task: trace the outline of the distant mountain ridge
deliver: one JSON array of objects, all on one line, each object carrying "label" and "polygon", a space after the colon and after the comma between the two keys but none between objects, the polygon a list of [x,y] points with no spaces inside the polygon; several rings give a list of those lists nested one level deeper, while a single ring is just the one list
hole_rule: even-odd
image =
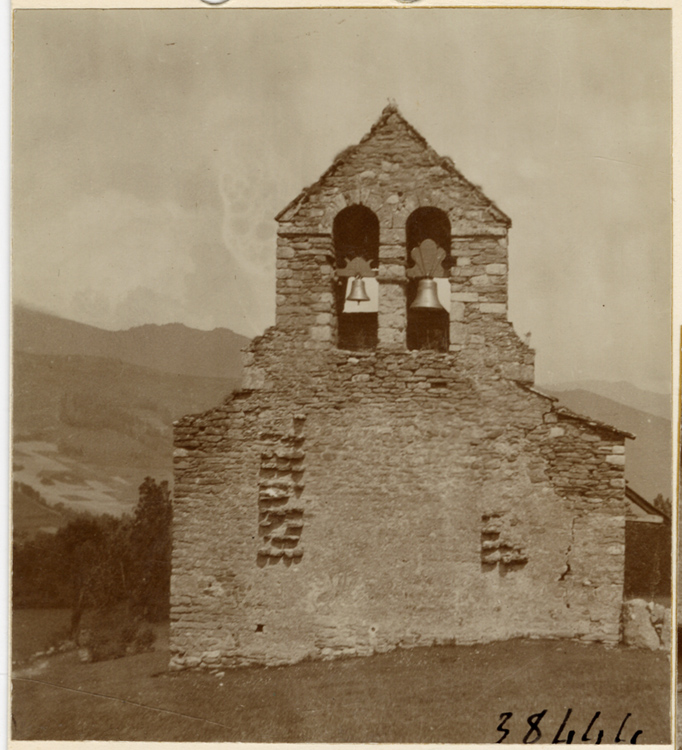
[{"label": "distant mountain ridge", "polygon": [[44,355],[81,355],[107,358],[175,374],[235,380],[241,378],[242,372],[240,350],[248,344],[249,339],[225,328],[217,328],[211,331],[196,330],[177,323],[162,325],[149,324],[121,331],[109,331],[30,309],[21,305],[15,305],[13,311],[13,350]]},{"label": "distant mountain ridge", "polygon": [[538,386],[541,390],[548,390],[554,392],[561,392],[581,390],[591,392],[627,406],[666,419],[670,420],[672,413],[672,400],[670,395],[640,389],[628,382],[622,381],[613,382],[592,380],[557,383]]}]

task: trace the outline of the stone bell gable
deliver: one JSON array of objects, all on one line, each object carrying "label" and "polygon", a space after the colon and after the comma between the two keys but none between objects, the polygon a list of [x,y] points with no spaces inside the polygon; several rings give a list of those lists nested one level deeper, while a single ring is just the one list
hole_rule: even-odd
[{"label": "stone bell gable", "polygon": [[171,667],[217,669],[247,663],[275,664],[446,642],[470,643],[521,636],[618,641],[624,568],[625,483],[623,477],[627,433],[569,411],[533,388],[533,352],[516,334],[507,318],[508,218],[389,106],[361,143],[343,152],[316,184],[304,191],[278,215],[276,325],[252,342],[244,354],[245,374],[242,387],[206,413],[184,417],[175,424],[174,548],[171,593]]},{"label": "stone bell gable", "polygon": [[[508,272],[507,233],[512,221],[474,185],[465,180],[448,157],[440,157],[391,104],[359,144],[344,150],[316,183],[303,191],[278,215],[276,328],[299,332],[315,341],[339,343],[342,297],[338,274],[346,254],[338,235],[354,221],[375,234],[365,254],[373,258],[373,270],[380,288],[376,327],[376,343],[379,348],[403,347],[409,325],[408,303],[414,286],[407,273],[413,262],[410,252],[425,236],[434,236],[447,255],[437,275],[446,278],[449,284],[449,314],[446,350],[458,351],[465,347],[484,349],[488,343],[515,350],[511,358],[517,379],[532,382],[532,352],[524,349],[506,319]],[[503,353],[502,361],[511,359]]]},{"label": "stone bell gable", "polygon": [[[337,213],[348,205],[363,204],[375,211],[384,226],[391,227],[395,218],[397,226],[404,224],[409,213],[420,206],[434,206],[446,211],[451,221],[453,235],[462,237],[491,234],[491,226],[494,234],[505,235],[512,222],[480,189],[471,183],[458,171],[451,158],[440,156],[402,116],[394,105],[387,105],[381,116],[359,143],[342,151],[317,182],[305,189],[276,216],[282,230],[288,233],[330,233]],[[401,244],[402,236],[393,237],[395,244]]]}]

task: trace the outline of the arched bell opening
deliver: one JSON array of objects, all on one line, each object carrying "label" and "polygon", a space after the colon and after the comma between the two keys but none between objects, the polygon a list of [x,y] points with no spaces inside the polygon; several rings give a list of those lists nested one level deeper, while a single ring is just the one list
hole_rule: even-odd
[{"label": "arched bell opening", "polygon": [[407,320],[407,349],[415,350],[449,351],[449,316],[449,284],[442,282],[448,276],[451,259],[451,226],[447,213],[435,207],[421,207],[412,212],[406,222],[407,273],[408,279],[406,290]]},{"label": "arched bell opening", "polygon": [[[378,342],[378,288],[375,280],[367,275],[370,269],[377,269],[379,257],[379,221],[375,213],[364,205],[353,205],[344,209],[335,217],[333,225],[333,239],[336,267],[338,274],[334,289],[337,318],[337,348],[355,351],[376,349]],[[350,269],[358,270],[346,276]]]},{"label": "arched bell opening", "polygon": [[411,255],[411,251],[425,240],[430,239],[445,251],[446,256],[442,264],[446,270],[449,265],[451,246],[451,225],[447,213],[441,209],[427,206],[418,208],[410,214],[406,222],[406,245],[408,256],[408,268],[414,265],[414,260]]}]

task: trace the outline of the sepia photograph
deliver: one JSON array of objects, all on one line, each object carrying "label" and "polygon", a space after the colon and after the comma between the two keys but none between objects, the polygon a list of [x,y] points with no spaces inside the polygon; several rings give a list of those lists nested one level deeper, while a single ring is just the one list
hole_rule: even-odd
[{"label": "sepia photograph", "polygon": [[460,8],[387,3],[384,8],[247,8],[198,2],[193,8],[15,8],[12,13],[11,704],[8,731],[13,741],[492,744],[673,744],[673,585],[672,306],[672,11],[668,9]]}]

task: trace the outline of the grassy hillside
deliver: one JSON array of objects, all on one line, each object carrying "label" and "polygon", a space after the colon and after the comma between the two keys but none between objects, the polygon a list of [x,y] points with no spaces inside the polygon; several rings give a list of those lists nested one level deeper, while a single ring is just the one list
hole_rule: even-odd
[{"label": "grassy hillside", "polygon": [[[15,305],[13,325],[13,397],[14,479],[36,488],[51,506],[61,501],[67,507],[117,514],[135,505],[139,483],[149,474],[159,480],[172,478],[172,421],[185,414],[199,412],[218,404],[237,384],[241,375],[240,350],[248,340],[226,329],[199,332],[178,324],[161,326],[147,325],[125,331],[106,331]],[[636,434],[638,439],[627,444],[626,476],[634,488],[650,500],[659,492],[670,498],[671,451],[670,430],[668,399],[660,394],[652,394],[625,383],[592,383],[590,388],[553,389],[565,406]],[[20,516],[30,528],[52,524],[35,509],[31,511],[21,498]]]},{"label": "grassy hillside", "polygon": [[51,533],[66,524],[68,520],[65,515],[58,509],[49,507],[38,493],[29,486],[18,484],[13,487],[12,521],[14,540],[20,542],[33,537],[39,531]]},{"label": "grassy hillside", "polygon": [[159,480],[172,479],[172,422],[185,414],[201,412],[221,402],[238,384],[242,371],[240,351],[249,341],[227,329],[200,332],[178,324],[160,326],[146,325],[124,331],[108,331],[18,306],[13,311],[13,479],[39,491],[49,506],[41,506],[25,492],[15,492],[13,509],[15,533],[23,537],[61,525],[55,506],[118,515],[135,507],[138,486],[148,474]]},{"label": "grassy hillside", "polygon": [[636,435],[636,441],[626,440],[626,463],[625,472],[626,478],[632,488],[651,501],[660,492],[666,497],[672,497],[672,448],[671,421],[631,407],[589,391],[581,389],[565,391],[551,391],[542,389],[558,398],[561,404],[579,413],[607,423]]},{"label": "grassy hillside", "polygon": [[[40,355],[17,351],[13,363],[13,400],[14,479],[36,488],[51,505],[61,502],[68,507],[118,514],[131,508],[137,500],[137,488],[146,475],[159,479],[172,479],[172,421],[185,414],[200,412],[221,402],[237,383],[235,379],[198,377],[158,371],[106,358],[71,355]],[[28,518],[27,509],[18,511]]]}]

